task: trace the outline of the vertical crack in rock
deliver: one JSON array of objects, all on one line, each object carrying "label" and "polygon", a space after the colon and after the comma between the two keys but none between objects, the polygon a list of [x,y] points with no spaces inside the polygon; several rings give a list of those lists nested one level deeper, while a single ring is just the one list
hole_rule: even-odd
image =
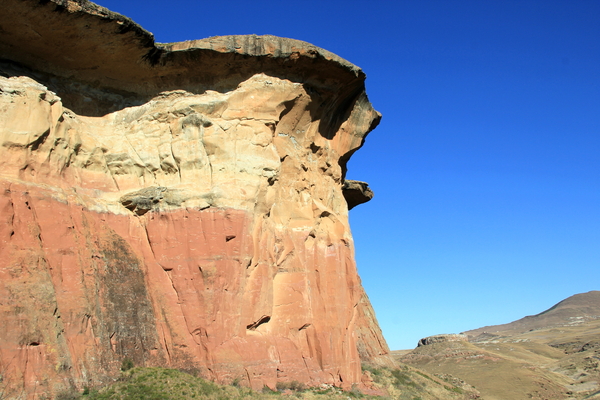
[{"label": "vertical crack in rock", "polygon": [[169,349],[169,343],[167,342],[166,335],[164,329],[164,327],[161,327],[161,331],[162,333],[161,335],[163,343],[164,348],[166,352],[167,357],[168,365],[170,365],[172,361],[172,358],[171,353]]}]

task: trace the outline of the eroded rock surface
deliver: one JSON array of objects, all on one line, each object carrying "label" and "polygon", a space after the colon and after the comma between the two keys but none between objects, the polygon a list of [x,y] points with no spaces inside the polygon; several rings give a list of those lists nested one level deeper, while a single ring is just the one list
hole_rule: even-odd
[{"label": "eroded rock surface", "polygon": [[359,205],[367,202],[371,200],[374,195],[372,191],[366,182],[357,181],[353,180],[345,180],[342,189],[344,197],[346,200],[349,210]]},{"label": "eroded rock surface", "polygon": [[468,342],[468,336],[464,334],[442,334],[440,335],[436,335],[423,338],[419,340],[418,347],[425,346],[437,343],[458,342]]},{"label": "eroded rock surface", "polygon": [[[304,42],[271,37],[224,37],[157,47],[149,34],[128,19],[86,1],[57,1],[10,0],[0,18],[0,46],[6,59],[0,63],[0,328],[0,359],[5,392],[36,398],[57,393],[66,388],[98,385],[116,376],[125,357],[139,365],[157,365],[192,370],[219,382],[241,381],[256,389],[293,379],[313,385],[325,383],[346,387],[361,383],[361,361],[385,360],[388,350],[356,271],[353,242],[348,222],[349,204],[343,194],[347,161],[381,119],[364,94],[364,73],[350,63]],[[39,38],[27,41],[34,26]],[[55,39],[60,32],[71,41]]]}]

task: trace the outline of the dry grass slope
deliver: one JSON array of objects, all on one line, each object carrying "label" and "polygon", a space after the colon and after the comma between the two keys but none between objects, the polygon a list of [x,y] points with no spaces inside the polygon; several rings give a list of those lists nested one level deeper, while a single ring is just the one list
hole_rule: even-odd
[{"label": "dry grass slope", "polygon": [[474,386],[486,400],[519,400],[523,399],[578,400],[600,398],[600,292],[595,291],[570,297],[544,312],[509,324],[488,327],[466,332],[470,336],[470,342],[458,342],[438,343],[419,347],[411,352],[396,353],[396,359],[435,375],[448,375],[457,377]]}]

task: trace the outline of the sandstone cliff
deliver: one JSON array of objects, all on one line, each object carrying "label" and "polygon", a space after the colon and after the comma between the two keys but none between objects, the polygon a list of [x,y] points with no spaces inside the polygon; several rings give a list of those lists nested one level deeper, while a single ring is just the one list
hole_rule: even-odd
[{"label": "sandstone cliff", "polygon": [[345,181],[346,163],[381,118],[366,98],[363,71],[335,55],[304,42],[268,36],[231,36],[165,45],[155,45],[152,35],[130,20],[85,0],[6,0],[0,18],[0,300],[0,370],[3,387],[11,396],[37,398],[71,387],[94,386],[113,379],[127,357],[137,365],[156,365],[192,370],[220,382],[240,381],[256,389],[295,379],[312,385],[328,383],[348,388],[361,382],[361,361],[385,360],[388,350],[356,271],[347,210],[373,196],[365,183]]}]

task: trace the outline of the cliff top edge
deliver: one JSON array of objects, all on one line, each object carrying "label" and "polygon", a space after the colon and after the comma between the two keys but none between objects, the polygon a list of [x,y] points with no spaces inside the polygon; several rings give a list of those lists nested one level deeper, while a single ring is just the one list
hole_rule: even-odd
[{"label": "cliff top edge", "polygon": [[87,0],[6,0],[0,18],[0,58],[24,65],[33,70],[92,84],[97,87],[116,89],[144,95],[154,94],[160,91],[181,88],[194,91],[209,88],[216,82],[230,81],[231,87],[248,75],[259,72],[270,73],[292,80],[331,90],[352,86],[355,90],[363,86],[365,75],[361,69],[333,53],[303,41],[269,35],[240,35],[222,36],[165,44],[156,42],[153,35],[129,18]]}]

